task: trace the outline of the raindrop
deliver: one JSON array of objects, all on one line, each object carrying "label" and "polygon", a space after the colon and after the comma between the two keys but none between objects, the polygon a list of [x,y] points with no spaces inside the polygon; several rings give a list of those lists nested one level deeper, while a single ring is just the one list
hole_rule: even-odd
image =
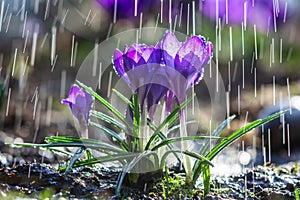
[{"label": "raindrop", "polygon": [[25,39],[24,43],[23,52],[22,52],[24,55],[27,45],[27,43],[29,34],[29,30],[27,30]]},{"label": "raindrop", "polygon": [[254,69],[254,95],[256,99],[257,93],[257,79],[256,66]]},{"label": "raindrop", "polygon": [[190,18],[189,20],[190,12],[190,5],[188,2],[187,7],[187,22],[186,35],[189,35],[189,28]]},{"label": "raindrop", "polygon": [[160,20],[161,18],[160,22],[163,23],[163,0],[161,0],[161,5],[160,3],[161,7],[160,5],[160,12],[161,10],[160,17],[161,17]]},{"label": "raindrop", "polygon": [[40,48],[43,48],[49,34],[48,31],[44,36],[40,46]]},{"label": "raindrop", "polygon": [[8,93],[7,103],[6,112],[5,116],[8,116],[10,102],[11,94],[11,88],[9,88]]},{"label": "raindrop", "polygon": [[[134,15],[136,18],[137,14],[137,8],[138,0],[135,0],[134,9]],[[163,1],[164,0],[162,0],[162,1]]]},{"label": "raindrop", "polygon": [[38,14],[39,8],[39,6],[40,0],[35,0],[34,3],[34,14]]},{"label": "raindrop", "polygon": [[50,126],[51,122],[52,109],[53,97],[51,96],[49,96],[47,100],[47,104],[46,119],[46,126]]},{"label": "raindrop", "polygon": [[142,30],[142,24],[143,18],[143,14],[141,11],[140,16],[139,29],[139,37],[141,40]]},{"label": "raindrop", "polygon": [[26,25],[27,21],[27,12],[26,10],[25,14],[23,26],[22,34],[22,38],[24,38]]},{"label": "raindrop", "polygon": [[61,81],[60,94],[60,98],[63,98],[65,96],[66,82],[66,72],[64,69],[61,73]]},{"label": "raindrop", "polygon": [[285,5],[284,14],[283,23],[287,22],[286,21],[287,9],[288,3],[286,0]]},{"label": "raindrop", "polygon": [[[233,61],[233,45],[232,42],[233,44],[232,37],[232,28],[230,25],[229,29],[230,43],[230,61]],[[220,42],[221,44],[221,41]]]},{"label": "raindrop", "polygon": [[273,76],[273,104],[275,107],[276,99],[276,89],[275,76]]},{"label": "raindrop", "polygon": [[255,48],[255,59],[257,60],[258,59],[257,46],[257,39],[256,28],[256,24],[254,24],[254,34]]},{"label": "raindrop", "polygon": [[182,18],[183,8],[183,4],[181,1],[180,5],[180,9],[179,20],[178,26],[181,27]]},{"label": "raindrop", "polygon": [[237,86],[238,92],[238,98],[237,96],[238,100],[238,113],[240,116],[240,111],[241,105],[240,107],[241,102],[240,93],[240,85]]},{"label": "raindrop", "polygon": [[283,40],[284,39],[280,38],[280,60],[279,58],[280,62],[281,64],[282,62],[282,47],[283,43],[282,45]]},{"label": "raindrop", "polygon": [[291,100],[290,89],[289,78],[287,78],[287,90],[288,94],[289,104],[290,115],[292,115],[292,111]]},{"label": "raindrop", "polygon": [[46,2],[46,4],[44,16],[44,22],[46,20],[49,14],[49,7],[50,1],[48,0]]},{"label": "raindrop", "polygon": [[11,20],[12,16],[12,13],[10,13],[8,19],[6,30],[5,32],[7,33],[8,31]]},{"label": "raindrop", "polygon": [[117,20],[117,0],[115,0],[114,5],[114,9],[113,20],[114,25],[115,24]]},{"label": "raindrop", "polygon": [[197,34],[195,33],[196,29],[196,18],[195,5],[195,1],[193,1],[192,4],[192,10],[193,14],[192,18],[193,22],[192,21],[193,27],[193,35]]},{"label": "raindrop", "polygon": [[271,162],[271,131],[272,130],[268,129],[268,150],[269,158],[269,162]]},{"label": "raindrop", "polygon": [[245,62],[243,57],[242,62],[242,87],[244,90],[245,86]]},{"label": "raindrop", "polygon": [[33,66],[34,66],[35,60],[36,50],[37,42],[38,32],[39,26],[37,25],[35,25],[35,30],[33,34],[33,40],[32,45],[31,56],[30,65]]},{"label": "raindrop", "polygon": [[12,68],[12,72],[11,76],[14,77],[14,73],[15,69],[16,61],[18,49],[16,47],[14,54],[13,64]]},{"label": "raindrop", "polygon": [[[227,119],[229,119],[230,115],[230,92],[227,91],[226,94],[226,107],[227,115]],[[230,123],[228,123],[227,126],[228,129],[230,129]]]},{"label": "raindrop", "polygon": [[96,71],[98,60],[98,54],[99,50],[98,45],[98,39],[96,39],[94,44],[93,57],[93,61],[92,76],[95,77],[96,75]]},{"label": "raindrop", "polygon": [[288,123],[287,126],[287,136],[288,150],[288,157],[290,157],[290,128]]},{"label": "raindrop", "polygon": [[0,33],[2,31],[2,27],[3,19],[4,10],[5,0],[2,0],[1,6],[0,17]]},{"label": "raindrop", "polygon": [[99,65],[99,70],[98,83],[98,88],[100,91],[101,87],[101,83],[102,71],[102,62],[100,62]]},{"label": "raindrop", "polygon": [[109,99],[111,90],[112,78],[112,71],[110,71],[109,76],[108,85],[107,92],[107,96]]},{"label": "raindrop", "polygon": [[91,13],[91,9],[89,9],[89,11],[85,19],[84,26],[86,26],[89,19]]},{"label": "raindrop", "polygon": [[74,62],[74,57],[73,59],[74,53],[75,39],[75,35],[73,35],[72,38],[71,51],[70,62],[70,66],[73,67],[74,65],[73,60]]},{"label": "raindrop", "polygon": [[244,28],[243,21],[241,26],[242,28],[242,55],[244,55],[245,51],[244,37]]},{"label": "raindrop", "polygon": [[244,30],[246,30],[247,26],[247,3],[249,2],[245,1],[244,4]]},{"label": "raindrop", "polygon": [[54,65],[54,61],[56,53],[56,37],[57,29],[54,25],[52,28],[51,46],[51,56],[50,54],[51,58],[50,56],[51,65]]}]

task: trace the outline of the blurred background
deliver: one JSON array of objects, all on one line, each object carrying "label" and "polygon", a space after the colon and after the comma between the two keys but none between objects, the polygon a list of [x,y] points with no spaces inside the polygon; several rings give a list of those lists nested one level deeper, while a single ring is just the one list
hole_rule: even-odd
[{"label": "blurred background", "polygon": [[[285,116],[249,134],[236,143],[234,147],[218,158],[220,163],[232,156],[237,158],[231,162],[238,163],[237,167],[242,165],[261,164],[268,161],[279,163],[299,160],[300,124],[300,65],[300,36],[299,12],[300,4],[298,0],[148,0],[0,0],[0,105],[1,113],[0,130],[1,152],[0,160],[2,164],[14,163],[32,159],[40,160],[39,150],[6,148],[3,143],[24,142],[42,143],[46,136],[57,135],[77,135],[72,115],[68,107],[60,103],[61,99],[66,97],[71,86],[75,81],[77,73],[83,61],[98,44],[119,33],[136,28],[155,27],[168,29],[188,35],[202,35],[214,44],[213,62],[221,74],[228,98],[224,100],[228,106],[227,115],[237,114],[236,118],[224,132],[224,136],[229,134],[251,121],[264,117],[280,110],[290,109]],[[211,106],[204,107],[199,114],[198,133],[209,134],[211,114]],[[200,82],[194,89],[203,104],[211,104],[206,85]],[[51,153],[44,158],[49,162],[54,159]],[[106,94],[107,86],[97,91],[101,94]],[[106,86],[108,80],[105,76],[101,81]],[[205,76],[209,76],[209,66],[205,71]],[[113,84],[119,77],[113,75]]]}]

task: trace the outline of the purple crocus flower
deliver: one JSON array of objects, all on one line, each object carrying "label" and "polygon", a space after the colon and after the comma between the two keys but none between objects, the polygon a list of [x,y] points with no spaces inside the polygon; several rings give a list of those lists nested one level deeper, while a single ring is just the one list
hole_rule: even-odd
[{"label": "purple crocus flower", "polygon": [[[266,32],[271,29],[274,25],[274,15],[277,22],[282,21],[284,17],[285,7],[287,0],[280,0],[276,1],[268,0],[254,0],[256,1],[250,0],[204,0],[203,3],[203,13],[212,20],[216,20],[216,2],[218,2],[218,17],[225,21],[227,15],[229,24],[241,25],[241,23],[245,21],[244,16],[246,17],[246,24],[256,24],[258,30],[262,32]],[[290,8],[290,2],[286,5]],[[226,1],[227,3],[227,12],[226,9]],[[290,14],[289,9],[288,14]]]},{"label": "purple crocus flower", "polygon": [[83,89],[78,86],[74,84],[70,90],[68,98],[62,100],[61,102],[70,106],[71,111],[78,121],[81,127],[82,134],[83,138],[87,138],[88,137],[87,132],[87,126],[89,117],[89,113],[93,103],[94,99],[90,94]]},{"label": "purple crocus flower", "polygon": [[117,74],[128,84],[132,91],[137,93],[140,101],[141,109],[143,109],[144,101],[147,100],[147,109],[149,113],[149,117],[153,120],[153,116],[155,111],[156,106],[167,90],[167,89],[162,82],[167,78],[162,77],[161,81],[155,81],[159,76],[163,76],[161,72],[157,72],[161,62],[161,50],[158,45],[154,46],[156,47],[144,45],[134,44],[129,47],[125,45],[123,53],[117,49],[115,50],[114,57],[114,67]]},{"label": "purple crocus flower", "polygon": [[[212,55],[212,43],[207,41],[201,36],[194,36],[190,37],[187,41],[183,43],[179,42],[174,34],[168,31],[161,42],[161,46],[163,59],[167,67],[171,67],[181,74],[185,79],[180,79],[180,83],[174,83],[175,91],[169,91],[166,96],[167,111],[169,111],[173,101],[175,99],[174,92],[177,94],[176,99],[179,104],[183,102],[186,90],[190,87],[198,83],[202,76],[204,67],[210,59]],[[172,79],[172,75],[167,75]]]},{"label": "purple crocus flower", "polygon": [[174,34],[170,32],[167,32],[161,41],[155,47],[151,46],[134,44],[129,47],[125,46],[124,53],[117,49],[114,54],[114,66],[117,74],[122,77],[124,81],[128,84],[132,91],[138,93],[142,109],[146,99],[147,103],[147,108],[151,119],[153,119],[153,115],[157,104],[164,96],[166,100],[167,113],[169,112],[173,101],[176,99],[178,103],[182,103],[184,100],[186,90],[198,82],[203,74],[203,69],[211,57],[212,51],[212,45],[210,42],[206,42],[202,36],[193,36],[183,43],[179,42]]}]

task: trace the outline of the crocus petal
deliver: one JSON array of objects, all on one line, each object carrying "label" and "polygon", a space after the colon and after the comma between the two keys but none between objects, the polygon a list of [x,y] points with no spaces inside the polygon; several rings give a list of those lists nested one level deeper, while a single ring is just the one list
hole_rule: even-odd
[{"label": "crocus petal", "polygon": [[211,58],[213,49],[213,46],[211,42],[206,42],[206,50],[205,57],[202,64],[203,66],[206,65]]},{"label": "crocus petal", "polygon": [[179,50],[175,58],[175,69],[180,72],[183,76],[189,80],[191,76],[192,76],[199,71],[202,71],[203,65],[204,67],[203,62],[206,58],[206,43],[203,37],[193,36],[187,40],[182,46]]},{"label": "crocus petal", "polygon": [[118,49],[116,49],[114,53],[114,58],[113,62],[114,64],[114,68],[117,74],[122,77],[123,76],[125,72],[123,62],[123,56],[122,52]]},{"label": "crocus petal", "polygon": [[206,51],[206,46],[205,41],[203,37],[193,36],[192,36],[183,44],[176,55],[180,60],[181,61],[183,59],[189,60],[193,66],[200,66]]},{"label": "crocus petal", "polygon": [[162,52],[164,59],[166,65],[170,67],[174,67],[174,59],[176,55],[176,54],[181,46],[181,44],[177,39],[175,35],[171,32],[167,32],[162,40],[161,44]]},{"label": "crocus petal", "polygon": [[133,44],[129,49],[127,49],[123,55],[123,60],[125,72],[127,72],[131,70],[140,65],[146,64],[146,62],[142,56],[142,52],[140,48],[137,44]]},{"label": "crocus petal", "polygon": [[167,90],[167,88],[163,86],[156,84],[151,84],[149,88],[149,91],[147,95],[147,108],[149,115],[150,118],[153,122],[154,113],[156,109],[157,105],[166,92]]},{"label": "crocus petal", "polygon": [[92,96],[87,92],[83,89],[79,88],[79,86],[75,85],[73,85],[69,93],[69,95],[67,99],[63,99],[61,102],[69,105],[73,115],[78,119],[79,123],[83,123],[87,124],[88,123],[89,113],[90,110],[94,100]]}]

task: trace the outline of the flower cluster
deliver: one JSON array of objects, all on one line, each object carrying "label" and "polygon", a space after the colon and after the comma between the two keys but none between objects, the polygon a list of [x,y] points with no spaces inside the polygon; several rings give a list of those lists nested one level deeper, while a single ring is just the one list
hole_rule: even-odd
[{"label": "flower cluster", "polygon": [[152,118],[157,104],[164,96],[166,100],[167,111],[170,111],[170,107],[175,99],[179,103],[183,102],[186,90],[198,82],[203,74],[203,69],[210,59],[212,55],[212,43],[207,41],[201,36],[193,36],[183,43],[178,41],[174,33],[170,32],[167,32],[161,41],[154,46],[149,46],[142,44],[134,44],[129,47],[125,45],[123,53],[117,49],[114,54],[114,65],[116,73],[128,84],[132,91],[138,93],[140,104],[143,105],[145,100],[147,101],[147,107],[149,114],[151,120]]}]

